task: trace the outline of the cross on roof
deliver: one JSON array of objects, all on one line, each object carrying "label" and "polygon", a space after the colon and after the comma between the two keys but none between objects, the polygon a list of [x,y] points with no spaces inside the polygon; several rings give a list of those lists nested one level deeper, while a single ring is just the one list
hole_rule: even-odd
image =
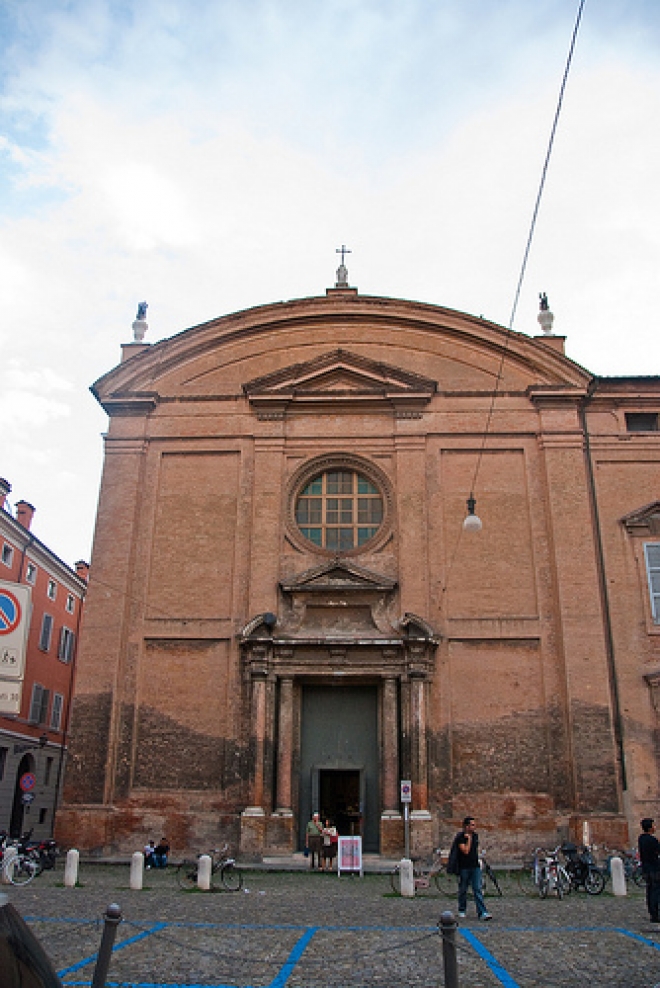
[{"label": "cross on roof", "polygon": [[345,254],[353,252],[342,244],[341,248],[336,249],[336,253],[341,253],[341,264],[344,265]]}]

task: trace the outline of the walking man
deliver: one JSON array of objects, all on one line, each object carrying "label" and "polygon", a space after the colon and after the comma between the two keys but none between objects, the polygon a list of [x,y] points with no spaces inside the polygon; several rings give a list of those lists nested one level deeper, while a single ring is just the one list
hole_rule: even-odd
[{"label": "walking man", "polygon": [[482,889],[482,876],[478,852],[479,839],[476,830],[476,823],[474,817],[468,816],[463,821],[463,828],[454,839],[458,852],[459,883],[458,896],[458,917],[466,918],[468,886],[472,888],[477,912],[478,919],[486,921],[492,918],[485,905]]},{"label": "walking man", "polygon": [[638,844],[641,867],[646,880],[646,902],[651,922],[660,923],[659,909],[660,905],[660,843],[654,835],[655,831],[654,820],[650,818],[643,818],[641,822],[642,833],[638,836]]}]

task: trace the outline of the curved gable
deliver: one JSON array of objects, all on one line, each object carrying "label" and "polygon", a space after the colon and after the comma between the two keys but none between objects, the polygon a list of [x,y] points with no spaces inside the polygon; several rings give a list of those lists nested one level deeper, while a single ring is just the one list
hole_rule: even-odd
[{"label": "curved gable", "polygon": [[93,384],[92,391],[105,408],[125,407],[129,396],[136,409],[152,406],[159,398],[221,396],[242,397],[250,383],[291,379],[293,367],[321,365],[338,353],[349,352],[353,367],[334,368],[335,384],[327,371],[325,387],[336,390],[353,375],[365,382],[376,365],[411,380],[434,382],[438,391],[460,393],[502,391],[525,393],[530,387],[575,388],[583,390],[592,375],[559,352],[548,339],[529,337],[476,317],[437,306],[341,292],[318,297],[268,305],[234,313],[187,330],[171,338],[144,348]]}]

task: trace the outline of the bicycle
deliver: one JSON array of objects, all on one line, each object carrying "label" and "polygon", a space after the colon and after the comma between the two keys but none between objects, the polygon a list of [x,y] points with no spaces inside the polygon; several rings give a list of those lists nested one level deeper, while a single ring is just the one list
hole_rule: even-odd
[{"label": "bicycle", "polygon": [[[10,883],[17,886],[27,885],[40,872],[38,852],[29,847],[27,843],[32,833],[31,829],[19,839],[12,841],[5,835],[2,841],[2,868],[3,874]],[[7,853],[13,850],[13,854]]]},{"label": "bicycle", "polygon": [[[430,867],[424,868],[413,861],[413,882],[415,890],[430,888],[433,881],[437,890],[446,896],[455,896],[458,891],[458,882],[459,876],[451,874],[447,871],[446,863],[443,859],[441,848],[434,851],[433,861]],[[482,872],[482,890],[485,895],[495,895],[501,897],[503,894],[498,880],[492,868],[483,855],[480,861]],[[396,865],[390,874],[391,885],[394,892],[400,895],[400,865]]]},{"label": "bicycle", "polygon": [[[413,860],[413,883],[415,890],[422,889],[429,889],[433,881],[437,890],[446,894],[452,894],[449,885],[451,879],[455,881],[455,877],[448,874],[446,870],[446,865],[441,858],[441,849],[434,849],[432,864],[428,867],[424,867],[418,863],[418,859]],[[396,864],[390,874],[390,883],[393,891],[401,895],[401,881],[400,864]]]},{"label": "bicycle", "polygon": [[559,863],[558,856],[560,848],[556,847],[552,852],[538,847],[535,851],[532,862],[526,861],[518,875],[518,879],[521,890],[524,894],[534,894],[538,893],[541,898],[547,898],[551,892],[555,892],[560,900],[565,895],[570,893],[572,888],[571,878],[565,868]]},{"label": "bicycle", "polygon": [[[224,890],[232,892],[239,891],[243,883],[242,872],[236,866],[235,859],[229,857],[227,853],[229,848],[229,844],[225,844],[219,849],[213,849],[208,852],[212,862],[211,873],[211,885],[213,889],[213,876],[219,876],[219,880]],[[180,889],[189,890],[198,887],[199,860],[201,856],[200,854],[195,861],[185,860],[177,867],[176,876]]]},{"label": "bicycle", "polygon": [[625,878],[628,881],[632,881],[637,887],[645,887],[646,883],[645,877],[642,871],[637,849],[633,848],[629,850],[618,851],[603,847],[606,857],[606,862],[602,869],[604,877],[607,882],[611,876],[611,862],[613,857],[617,856],[622,860]]}]

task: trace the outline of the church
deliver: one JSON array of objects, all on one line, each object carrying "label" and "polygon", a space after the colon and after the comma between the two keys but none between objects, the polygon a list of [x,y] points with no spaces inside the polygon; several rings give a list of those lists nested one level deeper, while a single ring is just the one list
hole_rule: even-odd
[{"label": "church", "polygon": [[144,342],[146,306],[141,307],[120,363],[91,387],[109,418],[86,611],[81,634],[64,798],[56,826],[60,841],[93,853],[126,853],[165,833],[176,855],[226,842],[246,861],[301,851],[306,824],[314,810],[333,819],[342,834],[362,834],[365,853],[400,857],[404,846],[402,781],[411,784],[411,851],[424,854],[450,838],[464,814],[476,816],[483,841],[503,860],[568,837],[622,846],[634,837],[640,817],[657,815],[660,803],[660,377],[597,377],[567,357],[544,298],[538,336],[510,331],[487,320],[435,305],[358,294],[342,262],[334,286],[318,296],[265,305],[220,317],[152,345]]}]

